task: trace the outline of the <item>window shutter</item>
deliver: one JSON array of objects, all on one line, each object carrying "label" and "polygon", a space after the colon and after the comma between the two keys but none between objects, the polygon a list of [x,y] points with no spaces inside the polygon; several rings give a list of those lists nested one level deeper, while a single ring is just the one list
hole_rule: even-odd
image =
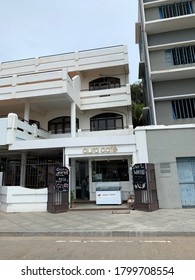
[{"label": "window shutter", "polygon": [[167,50],[166,49],[165,54],[166,65],[169,67],[173,65],[173,61],[172,50]]}]

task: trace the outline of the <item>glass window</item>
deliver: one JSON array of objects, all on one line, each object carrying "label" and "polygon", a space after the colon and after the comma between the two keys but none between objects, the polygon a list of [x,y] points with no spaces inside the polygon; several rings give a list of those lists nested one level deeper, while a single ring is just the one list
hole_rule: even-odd
[{"label": "glass window", "polygon": [[104,113],[95,116],[90,119],[90,130],[93,131],[108,130],[123,129],[123,116],[119,114],[113,113]]},{"label": "glass window", "polygon": [[97,90],[113,88],[120,87],[120,79],[115,77],[103,77],[96,79],[90,82],[89,85],[89,90]]},{"label": "glass window", "polygon": [[93,161],[92,164],[92,181],[95,182],[100,181],[104,182],[115,181],[129,181],[128,162],[127,160],[114,160],[108,161],[110,160],[107,160],[103,161]]},{"label": "glass window", "polygon": [[[66,117],[60,117],[53,119],[48,122],[48,131],[49,131],[53,134],[70,133],[71,131],[71,118],[68,116],[64,116]],[[79,127],[79,121],[80,120],[76,119],[76,128],[78,131]]]}]

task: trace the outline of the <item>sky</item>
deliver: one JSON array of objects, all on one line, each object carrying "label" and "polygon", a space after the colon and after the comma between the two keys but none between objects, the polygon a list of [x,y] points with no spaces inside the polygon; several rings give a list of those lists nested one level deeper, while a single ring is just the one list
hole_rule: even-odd
[{"label": "sky", "polygon": [[138,82],[138,66],[139,60],[138,45],[135,44],[135,24],[138,12],[137,5],[138,0],[5,0],[0,0],[1,7],[0,26],[1,26],[0,33],[1,42],[0,49],[0,62],[29,58],[44,56],[91,49],[119,45],[128,45],[128,49],[130,70],[130,83]]}]

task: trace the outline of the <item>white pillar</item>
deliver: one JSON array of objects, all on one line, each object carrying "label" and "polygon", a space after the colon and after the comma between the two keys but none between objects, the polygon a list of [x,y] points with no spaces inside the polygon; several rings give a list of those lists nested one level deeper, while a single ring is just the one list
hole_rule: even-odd
[{"label": "white pillar", "polygon": [[72,102],[71,105],[71,137],[75,137],[76,135],[76,106],[75,102]]},{"label": "white pillar", "polygon": [[30,115],[30,104],[26,102],[25,104],[24,111],[24,120],[29,121]]},{"label": "white pillar", "polygon": [[134,129],[135,133],[136,144],[137,152],[137,157],[138,163],[148,163],[149,161],[148,151],[147,140],[147,133],[146,135],[147,129],[143,127],[138,127]]},{"label": "white pillar", "polygon": [[69,168],[70,167],[69,164],[69,156],[65,154],[67,153],[65,152],[66,150],[67,149],[63,148],[63,166],[65,166]]},{"label": "white pillar", "polygon": [[0,186],[2,186],[3,176],[3,172],[0,171]]},{"label": "white pillar", "polygon": [[90,158],[88,161],[88,170],[89,174],[88,172],[89,176],[89,200],[91,200],[92,185],[92,161]]}]

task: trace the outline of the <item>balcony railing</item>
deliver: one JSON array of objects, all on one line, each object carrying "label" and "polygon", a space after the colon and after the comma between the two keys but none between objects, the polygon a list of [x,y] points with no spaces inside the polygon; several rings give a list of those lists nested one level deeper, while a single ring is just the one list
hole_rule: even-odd
[{"label": "balcony railing", "polygon": [[97,131],[90,131],[90,129],[79,129],[77,133],[77,136],[80,137],[100,137],[102,136],[125,135],[133,134],[133,126],[131,125],[127,126],[126,126],[122,129],[105,130]]},{"label": "balcony railing", "polygon": [[[52,134],[45,130],[40,128],[35,124],[30,124],[26,121],[18,118],[17,114],[10,113],[7,118],[0,118],[0,126],[1,132],[0,145],[12,144],[16,141],[29,140],[50,139],[63,138],[70,138],[72,137],[71,133],[57,134]],[[133,125],[123,127],[122,129],[105,130],[97,131],[90,131],[90,129],[78,129],[74,137],[102,137],[109,136],[113,137],[113,135],[117,136],[122,135],[133,135]]]},{"label": "balcony railing", "polygon": [[80,101],[79,96],[80,85],[77,76],[72,80],[65,69],[63,70],[59,70],[26,74],[15,75],[7,77],[0,77],[0,100],[7,100],[15,98],[19,99],[36,97],[37,98],[43,96],[48,96],[60,94],[67,94],[69,98],[76,102],[78,106]]},{"label": "balcony railing", "polygon": [[118,88],[107,89],[97,90],[87,90],[81,91],[81,109],[84,110],[94,109],[101,108],[105,108],[116,107],[132,105],[131,104],[130,85],[125,85],[127,86],[122,86]]},{"label": "balcony railing", "polygon": [[1,142],[2,140],[4,144],[12,144],[16,141],[21,140],[28,140],[41,139],[45,139],[49,138],[49,133],[43,129],[40,128],[35,124],[30,125],[27,121],[20,119],[19,119],[17,115],[13,113],[9,113],[7,118],[3,118],[4,122],[4,131]]}]

